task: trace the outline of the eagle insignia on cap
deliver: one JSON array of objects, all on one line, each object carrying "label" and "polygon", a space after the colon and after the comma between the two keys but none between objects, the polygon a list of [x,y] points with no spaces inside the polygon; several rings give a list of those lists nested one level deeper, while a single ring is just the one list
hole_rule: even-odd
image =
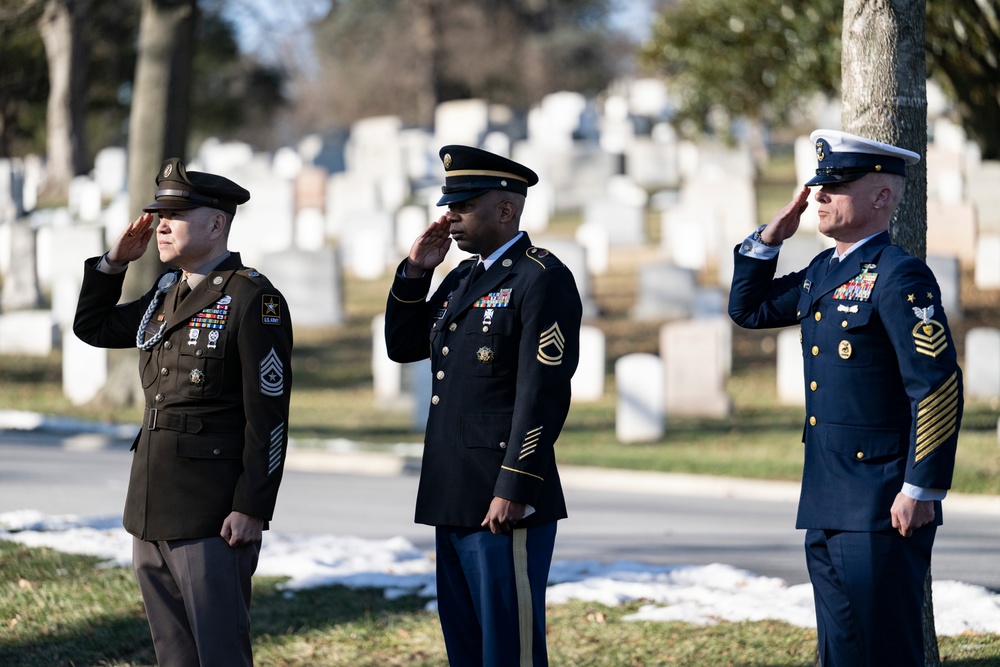
[{"label": "eagle insignia on cap", "polygon": [[817,141],[816,146],[816,156],[818,161],[822,162],[825,157],[823,141]]},{"label": "eagle insignia on cap", "polygon": [[168,163],[165,166],[162,174],[163,178],[168,178],[172,172],[173,170],[173,165]]},{"label": "eagle insignia on cap", "polygon": [[450,154],[445,154],[443,158],[443,165],[446,170],[451,168],[452,164],[452,158]]}]

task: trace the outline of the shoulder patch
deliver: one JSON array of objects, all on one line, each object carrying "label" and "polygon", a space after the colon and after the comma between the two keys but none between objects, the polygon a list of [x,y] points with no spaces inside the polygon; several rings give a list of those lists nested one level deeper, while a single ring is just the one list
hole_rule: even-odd
[{"label": "shoulder patch", "polygon": [[550,268],[558,266],[562,264],[558,258],[549,251],[543,248],[533,246],[526,249],[526,256],[539,264],[545,268]]}]

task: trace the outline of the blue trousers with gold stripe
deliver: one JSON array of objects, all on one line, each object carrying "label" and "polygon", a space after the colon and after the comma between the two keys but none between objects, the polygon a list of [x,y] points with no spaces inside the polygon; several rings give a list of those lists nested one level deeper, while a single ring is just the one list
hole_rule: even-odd
[{"label": "blue trousers with gold stripe", "polygon": [[512,667],[544,667],[548,664],[545,640],[545,593],[556,533],[556,522],[540,526],[516,529],[495,536],[489,530],[436,527],[438,610],[450,665],[464,667]]},{"label": "blue trousers with gold stripe", "polygon": [[810,529],[806,531],[807,566],[814,589],[820,657],[823,667],[923,667],[924,657],[921,614],[924,597],[924,581],[929,567],[936,526],[929,525],[916,530],[911,537],[902,537],[897,531],[855,532]]}]

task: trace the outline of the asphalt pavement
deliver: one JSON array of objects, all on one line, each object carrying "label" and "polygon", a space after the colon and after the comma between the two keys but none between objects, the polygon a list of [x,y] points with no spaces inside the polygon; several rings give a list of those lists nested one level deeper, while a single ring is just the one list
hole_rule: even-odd
[{"label": "asphalt pavement", "polygon": [[[807,582],[801,532],[793,529],[799,484],[704,476],[559,466],[571,517],[560,523],[555,559],[632,560],[667,565],[724,563],[795,584]],[[272,528],[287,533],[331,533],[377,539],[404,536],[421,549],[433,549],[433,528],[412,523],[412,515],[419,465],[419,447],[402,448],[394,453],[364,451],[344,444],[324,450],[291,445]],[[110,426],[0,411],[0,513],[29,508],[49,514],[121,515],[131,458],[129,449],[136,426]],[[937,579],[952,579],[1000,591],[1000,498],[950,493],[944,504],[945,525],[939,530],[935,546],[933,570]]]}]

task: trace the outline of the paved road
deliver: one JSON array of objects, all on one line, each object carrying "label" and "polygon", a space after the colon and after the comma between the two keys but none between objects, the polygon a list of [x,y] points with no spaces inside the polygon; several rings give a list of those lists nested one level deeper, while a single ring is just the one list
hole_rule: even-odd
[{"label": "paved road", "polygon": [[[555,559],[635,560],[666,565],[725,563],[795,584],[806,582],[801,532],[794,530],[796,485],[763,483],[686,476],[565,468],[563,476],[571,517],[560,524]],[[273,529],[288,533],[331,533],[381,539],[401,535],[425,550],[433,547],[433,529],[411,522],[417,479],[400,460],[371,456],[327,455],[317,457],[291,451],[273,523]],[[0,512],[31,508],[49,514],[120,515],[131,456],[122,442],[108,448],[104,439],[91,436],[64,437],[0,430]],[[1000,589],[1000,499],[979,500],[954,496],[946,501],[946,522],[937,535],[934,576]]]}]

